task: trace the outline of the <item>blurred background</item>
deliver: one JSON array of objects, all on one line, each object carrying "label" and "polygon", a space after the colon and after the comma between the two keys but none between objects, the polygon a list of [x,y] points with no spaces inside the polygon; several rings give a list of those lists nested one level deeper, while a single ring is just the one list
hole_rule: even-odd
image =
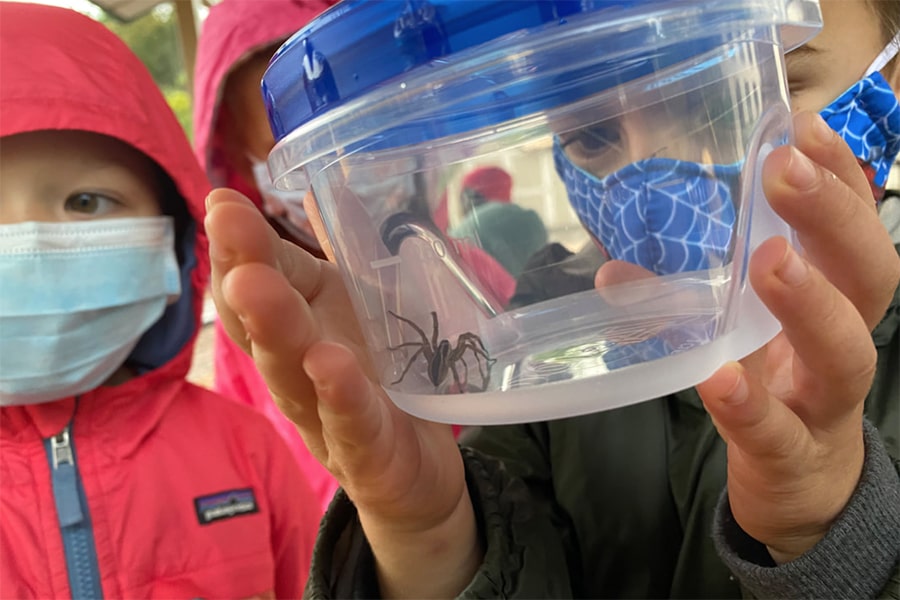
[{"label": "blurred background", "polygon": [[187,133],[191,136],[191,89],[197,38],[200,26],[208,11],[219,0],[177,0],[171,1],[149,0],[27,0],[34,2],[70,8],[94,18],[108,27],[127,43],[146,65]]}]

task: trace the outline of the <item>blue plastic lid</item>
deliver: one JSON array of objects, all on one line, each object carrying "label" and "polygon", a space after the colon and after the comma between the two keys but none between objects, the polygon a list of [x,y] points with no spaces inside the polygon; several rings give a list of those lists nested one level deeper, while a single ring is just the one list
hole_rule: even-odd
[{"label": "blue plastic lid", "polygon": [[[331,141],[372,150],[413,144],[492,125],[566,103],[658,71],[705,52],[757,26],[780,26],[785,51],[801,44],[819,29],[820,17],[817,0],[720,0],[712,4],[673,0],[342,0],[291,37],[275,54],[261,82],[270,122],[276,141],[284,140],[300,128],[307,132],[320,119],[347,123],[359,115],[356,123],[340,130],[351,139]],[[430,88],[417,97],[448,109],[400,120],[357,109],[362,105],[353,102],[389,89],[400,95],[408,83],[424,79]],[[585,26],[591,30],[590,59],[585,63],[584,48],[567,50],[564,43],[542,58],[532,44]],[[522,74],[515,67],[491,71],[490,61],[509,60],[521,54]],[[289,168],[297,153],[270,166],[276,179]],[[329,150],[312,141],[302,152],[304,159]],[[443,70],[453,74],[455,84],[442,87],[439,75]],[[568,63],[574,67],[560,71]]]},{"label": "blue plastic lid", "polygon": [[263,88],[276,140],[316,115],[418,66],[516,31],[562,20],[569,16],[588,11],[580,0],[533,1],[525,0],[389,0],[385,1],[343,0],[312,21],[284,44],[275,54],[263,79]]}]

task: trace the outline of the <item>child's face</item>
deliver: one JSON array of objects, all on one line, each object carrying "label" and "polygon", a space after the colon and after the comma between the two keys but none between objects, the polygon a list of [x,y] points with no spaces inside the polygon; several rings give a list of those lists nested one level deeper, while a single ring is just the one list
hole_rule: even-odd
[{"label": "child's face", "polygon": [[0,141],[0,224],[11,224],[30,221],[45,222],[58,222],[131,217],[160,216],[159,196],[160,192],[156,167],[147,157],[120,141],[94,133],[73,131],[41,131],[7,136]]},{"label": "child's face", "polygon": [[[864,76],[865,71],[886,44],[881,25],[868,0],[821,0],[823,27],[820,33],[807,44],[787,54],[786,61],[792,109],[819,112]],[[640,159],[656,155],[709,163],[702,157],[689,154],[704,146],[696,141],[703,130],[702,125],[689,129],[692,133],[687,149],[679,149],[677,140],[684,138],[685,115],[696,115],[702,121],[708,116],[702,111],[692,111],[685,107],[695,102],[701,107],[704,100],[688,97],[669,99],[655,106],[624,114],[619,117],[560,135],[560,142],[570,160],[583,169],[597,176],[604,176]],[[897,81],[892,81],[895,90],[900,88]]]},{"label": "child's face", "polygon": [[[793,109],[818,112],[829,104],[863,76],[866,69],[885,46],[886,42],[879,21],[868,0],[820,0],[823,19],[823,27],[820,33],[808,43],[786,55],[787,72]],[[897,89],[896,82],[886,75],[890,83]]]},{"label": "child's face", "polygon": [[274,145],[274,140],[260,91],[260,82],[268,65],[268,61],[275,48],[259,51],[229,76],[224,95],[229,122],[227,128],[226,150],[229,162],[234,165],[248,184],[254,181],[248,154],[253,156],[258,160],[265,160]]}]

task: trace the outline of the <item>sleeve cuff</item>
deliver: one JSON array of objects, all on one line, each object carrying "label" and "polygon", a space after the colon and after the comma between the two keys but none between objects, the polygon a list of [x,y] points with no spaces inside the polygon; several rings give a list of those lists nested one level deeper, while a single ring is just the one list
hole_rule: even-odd
[{"label": "sleeve cuff", "polygon": [[364,535],[355,506],[342,489],[338,489],[327,511],[320,524],[307,583],[303,598],[379,598],[380,594],[372,551]]},{"label": "sleeve cuff", "polygon": [[[485,550],[484,562],[467,587],[461,592],[460,597],[567,597],[572,595],[569,583],[564,550],[550,518],[530,501],[530,493],[523,482],[510,476],[500,461],[466,448],[461,448],[466,470],[466,480]],[[365,537],[354,505],[341,488],[337,493],[320,524],[304,598],[380,598],[373,553]],[[526,563],[541,567],[528,569]]]},{"label": "sleeve cuff", "polygon": [[866,421],[864,425],[865,459],[860,480],[846,507],[823,539],[805,554],[790,562],[776,566],[763,545],[744,532],[736,522],[731,512],[726,489],[719,501],[714,524],[714,538],[717,549],[723,561],[746,589],[759,598],[789,597],[798,598],[874,598],[887,583],[896,566],[900,549],[900,476],[891,461],[875,427]]}]

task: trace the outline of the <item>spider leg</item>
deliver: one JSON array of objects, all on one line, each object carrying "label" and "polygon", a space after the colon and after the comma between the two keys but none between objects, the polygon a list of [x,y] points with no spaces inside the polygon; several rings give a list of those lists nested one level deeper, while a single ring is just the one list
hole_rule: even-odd
[{"label": "spider leg", "polygon": [[[491,364],[487,364],[483,369],[482,361],[481,359],[483,358],[475,348],[472,348],[472,352],[475,357],[477,366],[481,377],[483,381],[489,376],[489,374]],[[484,371],[486,367],[488,374]]]},{"label": "spider leg", "polygon": [[459,375],[453,362],[448,363],[448,364],[453,376],[456,385],[458,389],[465,391],[465,388],[463,388],[459,378]]},{"label": "spider leg", "polygon": [[462,340],[458,339],[457,346],[451,350],[451,351],[448,355],[447,359],[450,364],[454,364],[461,361],[465,370],[463,383],[467,388],[468,384],[468,366],[464,358],[465,351],[467,350],[467,344]]},{"label": "spider leg", "polygon": [[468,386],[468,365],[464,358],[464,354],[460,354],[459,360],[462,364],[464,368],[464,384],[467,388]]},{"label": "spider leg", "polygon": [[[478,336],[470,332],[459,335],[459,346],[464,351],[460,353],[460,358],[466,350],[470,350],[475,358],[482,381],[481,391],[486,390],[490,380],[491,367],[498,361],[496,359],[492,359]],[[482,359],[485,363],[482,367]]]},{"label": "spider leg", "polygon": [[[422,339],[422,341],[425,345],[429,345],[429,341],[423,330],[411,320],[400,316],[392,311],[388,310],[387,312],[399,320],[406,323],[412,327],[420,336]],[[436,313],[432,312],[434,323],[435,321],[435,329],[436,327]],[[435,343],[431,344],[432,348],[436,347],[436,340]]]},{"label": "spider leg", "polygon": [[480,337],[474,333],[470,332],[466,332],[459,335],[458,341],[463,339],[467,341],[471,342],[477,346],[481,350],[487,355],[488,352],[482,341]]},{"label": "spider leg", "polygon": [[464,341],[467,348],[471,350],[476,357],[482,357],[489,369],[496,361],[496,359],[491,358],[485,347],[477,335],[470,333],[465,333],[460,336],[460,341]]},{"label": "spider leg", "polygon": [[466,389],[468,389],[468,364],[465,358],[466,351],[471,351],[475,358],[479,373],[482,379],[482,383],[481,392],[486,388],[486,382],[489,378],[482,367],[480,356],[482,352],[477,345],[472,342],[471,337],[474,335],[470,333],[460,334],[457,340],[457,345],[452,352],[450,357],[453,363],[460,362],[464,365],[465,383]]},{"label": "spider leg", "polygon": [[419,350],[417,350],[409,360],[399,378],[391,383],[393,385],[401,382],[404,378],[407,373],[415,360],[425,351],[425,346],[420,346]]},{"label": "spider leg", "polygon": [[[428,368],[427,373],[430,380],[437,386],[436,379],[439,379],[439,372],[435,374],[435,369],[440,370],[440,363],[435,367],[435,359],[440,360],[440,356],[436,354],[438,347],[437,342],[431,343],[422,329],[413,321],[388,310],[388,314],[405,323],[415,330],[421,339],[421,342],[404,342],[394,346],[387,348],[392,351],[406,347],[418,347],[418,349],[409,360],[399,379],[391,383],[398,383],[403,380],[415,360],[420,354],[424,354]],[[437,333],[437,319],[436,312],[432,311],[433,331],[433,335],[436,339]]]},{"label": "spider leg", "polygon": [[[491,359],[485,355],[478,349],[471,347],[472,352],[475,357],[478,370],[482,380],[482,390],[486,389],[490,379],[491,366],[496,362],[496,359]],[[485,364],[482,366],[482,358]]]},{"label": "spider leg", "polygon": [[423,344],[420,342],[407,342],[394,346],[387,346],[387,349],[392,351],[404,348],[405,347],[409,347],[414,346],[419,347],[423,347]]}]

